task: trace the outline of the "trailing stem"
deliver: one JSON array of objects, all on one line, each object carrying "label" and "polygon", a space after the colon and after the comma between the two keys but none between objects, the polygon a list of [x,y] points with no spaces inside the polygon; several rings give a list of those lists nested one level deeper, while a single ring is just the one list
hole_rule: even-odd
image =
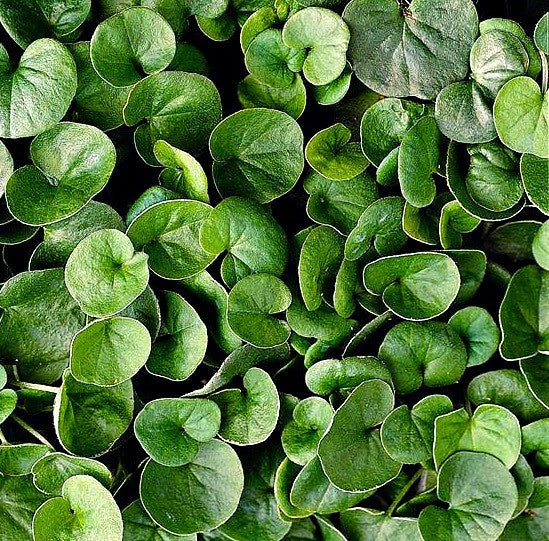
[{"label": "trailing stem", "polygon": [[386,514],[390,517],[400,502],[415,483],[419,479],[425,469],[420,468],[409,480],[399,492],[391,504],[388,508]]},{"label": "trailing stem", "polygon": [[11,418],[14,421],[27,431],[43,444],[53,448],[53,447],[49,441],[36,430],[27,423],[17,415],[12,415]]}]

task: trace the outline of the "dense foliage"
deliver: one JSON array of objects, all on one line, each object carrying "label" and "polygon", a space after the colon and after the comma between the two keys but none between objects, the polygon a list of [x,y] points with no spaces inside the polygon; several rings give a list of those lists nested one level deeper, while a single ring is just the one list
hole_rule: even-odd
[{"label": "dense foliage", "polygon": [[303,0],[0,0],[0,459],[0,539],[7,541],[497,541],[549,541],[549,19],[544,1],[499,2],[495,8],[468,0]]}]

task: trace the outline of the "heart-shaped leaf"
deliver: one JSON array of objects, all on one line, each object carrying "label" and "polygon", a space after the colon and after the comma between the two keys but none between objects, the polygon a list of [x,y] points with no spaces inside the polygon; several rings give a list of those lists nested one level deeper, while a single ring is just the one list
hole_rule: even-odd
[{"label": "heart-shaped leaf", "polygon": [[424,322],[406,321],[396,325],[388,332],[379,349],[379,357],[387,366],[391,372],[395,387],[398,392],[405,394],[412,392],[420,388],[423,384],[429,387],[437,387],[450,385],[458,381],[464,373],[467,363],[467,351],[457,332],[447,324],[440,322]]},{"label": "heart-shaped leaf", "polygon": [[372,293],[376,295],[382,295],[383,303],[396,314],[406,319],[421,320],[433,318],[443,313],[455,299],[460,287],[460,278],[457,265],[446,255],[433,253],[415,253],[403,255],[385,257],[366,265],[364,272],[364,285]]},{"label": "heart-shaped leaf", "polygon": [[74,61],[66,48],[54,40],[44,38],[31,43],[24,52],[17,67],[12,67],[6,49],[0,44],[0,137],[17,138],[34,136],[56,125],[65,115],[76,92],[77,86],[77,75]]},{"label": "heart-shaped leaf", "polygon": [[498,459],[483,453],[459,452],[448,459],[440,470],[437,485],[437,494],[440,500],[449,504],[449,509],[431,505],[424,509],[419,516],[419,528],[424,541],[438,541],[441,535],[450,535],[454,541],[484,541],[488,539],[497,539],[512,516],[517,503],[517,489],[512,476]]},{"label": "heart-shaped leaf", "polygon": [[131,241],[124,233],[114,229],[105,229],[94,232],[80,242],[68,258],[65,270],[65,282],[71,295],[78,303],[84,312],[94,317],[104,317],[112,315],[125,308],[141,294],[147,285],[149,276],[147,262],[148,256],[144,253],[135,251]]},{"label": "heart-shaped leaf", "polygon": [[249,369],[243,377],[244,393],[239,389],[226,389],[211,395],[210,399],[216,403],[221,411],[221,425],[219,432],[220,438],[237,445],[254,445],[267,439],[275,429],[278,419],[280,404],[277,390],[270,376],[260,368],[254,367]]},{"label": "heart-shaped leaf", "polygon": [[213,159],[213,175],[216,186],[223,197],[238,195],[255,199],[261,203],[265,203],[277,198],[288,192],[296,183],[303,170],[304,163],[303,150],[303,135],[299,126],[292,117],[280,111],[259,108],[240,111],[224,119],[213,131],[210,141],[210,149]]},{"label": "heart-shaped leaf", "polygon": [[70,370],[74,378],[80,382],[105,387],[117,385],[131,378],[145,365],[151,349],[151,337],[146,327],[136,319],[118,316],[107,319],[102,319],[94,321],[76,334],[71,345]]},{"label": "heart-shaped leaf", "polygon": [[181,466],[189,463],[199,452],[200,444],[212,440],[219,430],[221,419],[221,413],[214,401],[203,399],[173,398],[156,399],[146,404],[136,418],[134,427],[136,436],[139,442],[154,461],[165,466]]},{"label": "heart-shaped leaf", "polygon": [[520,425],[515,416],[509,410],[497,405],[484,404],[479,406],[471,417],[464,408],[438,417],[435,422],[435,434],[433,450],[433,456],[438,469],[448,457],[458,451],[472,451],[490,454],[499,459],[507,468],[511,468],[517,460],[520,453],[521,441]]},{"label": "heart-shaped leaf", "polygon": [[199,243],[199,233],[201,225],[211,212],[211,206],[198,201],[178,199],[153,204],[133,220],[128,227],[127,234],[137,249],[142,249],[149,257],[149,266],[153,272],[166,279],[183,279],[203,271],[216,257],[206,252]]},{"label": "heart-shaped leaf", "polygon": [[463,208],[458,201],[453,200],[443,206],[440,217],[439,226],[439,235],[442,246],[446,249],[457,249],[461,248],[463,241],[462,234],[471,232],[477,228],[481,221],[480,219],[472,215]]},{"label": "heart-shaped leaf", "polygon": [[273,315],[284,311],[290,306],[292,297],[289,290],[282,280],[274,276],[266,274],[256,274],[245,277],[236,284],[228,295],[228,323],[232,330],[245,341],[258,347],[274,347],[287,341],[290,335],[290,329],[287,323],[273,316]]},{"label": "heart-shaped leaf", "polygon": [[415,404],[410,410],[405,404],[393,410],[384,420],[381,429],[381,438],[383,446],[388,453],[394,460],[407,464],[411,464],[428,461],[431,457],[434,438],[435,419],[441,415],[451,412],[453,408],[452,402],[444,395],[430,395]]},{"label": "heart-shaped leaf", "polygon": [[444,86],[464,78],[468,70],[469,53],[478,32],[478,17],[473,3],[468,0],[414,0],[404,6],[392,0],[354,0],[345,7],[343,17],[350,29],[349,58],[357,76],[368,87],[385,96],[416,96],[423,99],[433,99]]},{"label": "heart-shaped leaf", "polygon": [[46,225],[68,217],[79,211],[94,196],[104,188],[115,166],[116,154],[114,146],[106,135],[98,129],[87,125],[71,123],[61,123],[53,128],[40,134],[32,141],[30,151],[34,165],[20,168],[11,176],[6,186],[6,199],[10,211],[19,221],[31,225]]},{"label": "heart-shaped leaf", "polygon": [[401,464],[393,460],[386,452],[381,444],[380,431],[376,426],[380,424],[393,407],[394,403],[393,393],[389,385],[381,380],[373,379],[358,386],[336,412],[331,426],[320,442],[318,452],[323,469],[330,481],[340,489],[351,492],[358,492],[374,489],[387,483],[399,473]]},{"label": "heart-shaped leaf", "polygon": [[87,475],[77,475],[65,480],[62,489],[62,496],[50,499],[41,506],[36,512],[33,519],[33,538],[37,541],[49,541],[53,539],[65,539],[77,538],[83,541],[93,541],[100,538],[106,541],[121,541],[123,530],[122,518],[119,508],[108,490],[103,487],[99,481]]},{"label": "heart-shaped leaf", "polygon": [[539,354],[529,359],[521,360],[520,363],[520,369],[526,379],[529,388],[532,393],[539,402],[549,409],[549,393],[547,385],[549,382],[549,360],[547,356]]},{"label": "heart-shaped leaf", "polygon": [[[145,75],[156,73],[166,68],[174,57],[176,46],[174,34],[170,26],[162,16],[151,9],[140,7],[132,7],[109,18],[98,25],[92,37],[90,49],[91,59],[95,70],[105,81],[116,87],[123,87],[130,86],[136,83]],[[116,57],[116,63],[111,60]]]}]

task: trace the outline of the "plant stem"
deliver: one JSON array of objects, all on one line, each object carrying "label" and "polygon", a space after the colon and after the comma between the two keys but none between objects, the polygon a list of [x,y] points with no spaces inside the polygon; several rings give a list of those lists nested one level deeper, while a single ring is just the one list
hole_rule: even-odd
[{"label": "plant stem", "polygon": [[464,398],[464,407],[470,417],[474,416],[473,415],[472,411],[472,407],[469,399],[466,395]]},{"label": "plant stem", "polygon": [[0,444],[3,445],[9,445],[9,443],[1,429],[0,430]]},{"label": "plant stem", "polygon": [[58,394],[60,390],[59,388],[52,386],[39,384],[29,383],[20,381],[18,382],[14,382],[14,386],[15,385],[23,389],[27,389],[32,390],[47,392],[55,394]]},{"label": "plant stem", "polygon": [[50,442],[43,436],[22,419],[18,416],[12,413],[11,419],[17,423],[31,434],[43,444],[53,448]]},{"label": "plant stem", "polygon": [[387,509],[386,514],[390,517],[400,502],[410,489],[420,477],[424,470],[423,468],[420,468],[410,479],[406,484],[399,492],[392,503]]}]

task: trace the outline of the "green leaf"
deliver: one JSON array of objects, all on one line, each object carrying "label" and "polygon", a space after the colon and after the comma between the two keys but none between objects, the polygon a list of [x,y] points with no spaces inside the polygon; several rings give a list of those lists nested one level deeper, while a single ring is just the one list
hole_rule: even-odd
[{"label": "green leaf", "polygon": [[[159,72],[167,67],[175,55],[175,36],[168,22],[160,15],[153,10],[141,7],[132,7],[113,16],[98,25],[92,37],[90,47],[91,60],[96,71],[105,81],[116,87],[126,87],[135,84],[144,76]],[[115,57],[117,62],[112,62]]]},{"label": "green leaf", "polygon": [[148,402],[136,417],[134,428],[137,439],[150,457],[156,462],[165,466],[182,466],[192,461],[199,452],[200,444],[212,440],[218,432],[221,420],[221,413],[214,401],[204,399],[174,398],[163,398]]},{"label": "green leaf", "polygon": [[207,328],[193,307],[182,297],[176,293],[164,290],[160,295],[162,316],[162,322],[158,338],[154,342],[147,364],[147,370],[153,374],[176,381],[183,381],[192,375],[202,361],[206,352],[207,344]]},{"label": "green leaf", "polygon": [[17,404],[17,394],[14,390],[10,389],[4,389],[0,391],[0,424],[1,424],[8,419],[15,409]]},{"label": "green leaf", "polygon": [[274,491],[276,501],[281,517],[286,518],[286,520],[303,518],[312,515],[312,512],[299,508],[292,504],[290,499],[291,491],[297,477],[302,468],[285,458],[280,464],[276,473]]},{"label": "green leaf", "polygon": [[518,460],[510,471],[514,478],[517,486],[518,496],[517,506],[514,511],[513,518],[521,514],[525,510],[534,491],[534,483],[535,485],[534,475],[532,469],[526,460],[523,455],[519,455]]},{"label": "green leaf", "polygon": [[39,506],[47,499],[47,496],[37,490],[32,481],[32,475],[27,475],[15,477],[1,475],[0,480],[0,536],[7,540],[21,541],[33,538],[32,529],[32,522],[34,513]]},{"label": "green leaf", "polygon": [[402,255],[385,257],[366,265],[364,272],[364,284],[369,291],[376,295],[381,295],[386,306],[396,314],[406,319],[419,320],[429,319],[438,316],[447,310],[456,297],[460,286],[460,279],[457,265],[447,255],[432,253],[414,253]]},{"label": "green leaf", "polygon": [[367,207],[358,220],[355,227],[349,234],[345,244],[345,258],[352,260],[356,260],[364,255],[373,245],[378,254],[385,256],[397,253],[406,243],[407,238],[402,229],[402,222],[404,207],[404,199],[394,196],[379,199]]},{"label": "green leaf", "polygon": [[405,134],[399,149],[398,158],[398,176],[402,193],[407,202],[416,207],[425,207],[432,203],[436,194],[436,188],[433,174],[437,172],[442,153],[442,137],[433,116],[427,116],[422,118],[411,128]]},{"label": "green leaf", "polygon": [[200,242],[203,249],[210,254],[218,255],[225,251],[228,252],[223,261],[221,270],[223,279],[228,286],[234,286],[237,281],[252,273],[266,273],[278,276],[282,274],[286,266],[288,255],[288,248],[285,233],[269,211],[254,201],[239,197],[230,197],[220,202],[203,222],[200,231]]},{"label": "green leaf", "polygon": [[405,204],[402,221],[402,227],[407,236],[422,243],[429,245],[435,245],[439,243],[440,217],[444,205],[452,201],[451,193],[445,192],[436,196],[432,204],[427,207],[421,208],[417,208],[407,203]]},{"label": "green leaf", "polygon": [[[192,153],[201,152],[206,146],[213,129],[221,119],[221,105],[219,93],[213,83],[207,78],[198,74],[173,71],[155,74],[139,81],[131,90],[123,113],[125,122],[128,126],[139,125],[135,133],[134,140],[139,154],[150,166],[158,164],[153,152],[154,143],[159,140],[163,140],[181,150]],[[181,117],[185,117],[185,122],[181,123]]]},{"label": "green leaf", "polygon": [[35,462],[32,467],[33,481],[36,487],[41,491],[47,494],[61,496],[62,492],[62,487],[66,480],[75,475],[85,475],[93,477],[102,484],[105,488],[109,489],[112,483],[112,476],[108,468],[98,461],[80,457],[74,457],[63,453],[55,452],[46,455]]},{"label": "green leaf", "polygon": [[381,361],[374,357],[362,356],[344,357],[342,360],[332,359],[321,360],[308,368],[305,379],[307,387],[316,394],[323,395],[329,395],[338,390],[353,389],[357,387],[364,382],[373,379],[379,379],[392,386],[391,374],[385,364]]},{"label": "green leaf", "polygon": [[286,424],[282,432],[281,441],[284,451],[290,460],[297,464],[305,465],[316,456],[318,444],[324,432],[330,423],[333,415],[333,410],[330,404],[322,398],[313,396],[300,401],[295,407],[292,413],[293,419]]},{"label": "green leaf", "polygon": [[434,437],[435,418],[451,412],[453,408],[452,402],[447,396],[434,394],[426,397],[418,402],[410,409],[405,405],[400,406],[392,411],[384,420],[381,429],[381,439],[383,446],[387,452],[394,460],[407,464],[414,464],[431,460]]},{"label": "green leaf", "polygon": [[514,274],[509,284],[500,308],[500,324],[502,331],[502,342],[500,346],[501,355],[508,360],[514,360],[532,357],[539,352],[545,353],[549,352],[549,322],[548,318],[549,294],[549,272],[530,265],[521,269]]},{"label": "green leaf", "polygon": [[63,220],[44,226],[44,240],[37,248],[31,257],[31,270],[49,267],[64,266],[71,253],[82,240],[94,232],[103,229],[116,229],[121,231],[125,229],[124,222],[118,213],[111,206],[92,200],[75,214]]},{"label": "green leaf", "polygon": [[162,202],[152,205],[133,220],[128,227],[127,234],[137,249],[142,249],[149,256],[148,263],[153,272],[163,278],[170,279],[183,279],[194,275],[204,270],[216,257],[206,252],[199,243],[199,233],[201,225],[211,212],[211,207],[203,202],[182,199]]},{"label": "green leaf", "polygon": [[23,53],[17,67],[12,67],[6,49],[0,44],[0,137],[15,138],[34,136],[56,125],[65,115],[76,92],[77,86],[77,75],[74,61],[66,48],[52,39],[40,39],[30,44]]},{"label": "green leaf", "polygon": [[428,111],[425,105],[410,101],[393,98],[384,98],[371,105],[365,112],[361,121],[361,143],[364,154],[374,165],[379,166],[383,160],[387,158],[390,152],[399,146],[408,130]]},{"label": "green leaf", "polygon": [[[506,210],[496,212],[476,202],[469,191],[470,187],[482,201],[486,199],[488,204],[499,206],[502,202],[494,199],[492,195],[495,191],[502,190],[506,195],[504,206],[522,189],[517,181],[515,160],[511,153],[507,154],[499,143],[488,143],[479,147],[460,145],[451,141],[449,147],[447,165],[447,177],[449,189],[464,209],[471,214],[482,220],[496,221],[508,219],[521,211],[524,206],[524,200],[520,198],[518,202]],[[471,155],[475,155],[475,167],[471,167],[473,163]]]},{"label": "green leaf", "polygon": [[106,541],[121,541],[123,530],[122,518],[119,508],[108,490],[103,487],[99,481],[87,475],[77,475],[65,480],[62,489],[62,496],[50,499],[41,506],[36,512],[33,519],[33,538],[37,541],[49,541],[55,539],[64,539],[77,538],[83,541],[93,541],[99,538]]},{"label": "green leaf", "polygon": [[56,432],[60,442],[67,451],[80,456],[89,457],[99,456],[107,452],[129,427],[133,417],[134,404],[133,389],[130,380],[113,387],[99,387],[78,382],[67,371],[64,376],[60,392],[56,396],[54,407],[54,421]]},{"label": "green leaf", "polygon": [[502,463],[492,456],[482,453],[458,452],[446,461],[439,473],[437,492],[439,499],[450,504],[448,509],[436,506],[429,506],[422,511],[419,517],[419,528],[424,541],[434,541],[443,538],[450,538],[457,541],[486,541],[486,539],[497,539],[512,516],[517,503],[517,489],[513,478]]},{"label": "green leaf", "polygon": [[520,172],[526,193],[534,205],[544,214],[549,215],[549,180],[549,160],[540,158],[530,154],[525,154],[521,157],[520,164]]},{"label": "green leaf", "polygon": [[136,500],[122,511],[123,526],[124,528],[123,537],[123,541],[196,541],[196,534],[184,535],[179,535],[170,533],[153,521],[148,514],[139,500]]},{"label": "green leaf", "polygon": [[471,232],[477,228],[481,221],[480,219],[472,215],[463,208],[458,201],[453,200],[447,203],[443,206],[439,223],[439,235],[442,246],[446,249],[457,249],[461,248],[463,241],[462,234]]},{"label": "green leaf", "polygon": [[[151,460],[146,464],[141,477],[140,494],[143,505],[153,520],[171,533],[178,534],[190,534],[213,529],[224,523],[236,510],[243,489],[244,477],[242,467],[237,455],[228,444],[216,440],[212,440],[200,446],[198,453],[190,463],[177,467],[169,467],[161,465]],[[186,509],[185,513],[178,512],[181,508]]]},{"label": "green leaf", "polygon": [[447,137],[455,141],[463,143],[480,143],[493,140],[497,136],[492,113],[492,107],[480,85],[473,81],[460,81],[449,85],[442,89],[437,96],[435,104],[435,117],[440,131]]},{"label": "green leaf", "polygon": [[308,234],[302,247],[299,257],[298,272],[300,291],[306,306],[308,310],[316,310],[321,306],[323,292],[328,282],[337,272],[343,258],[344,246],[344,238],[332,228],[327,226],[318,226]]},{"label": "green leaf", "polygon": [[216,186],[222,196],[240,195],[255,199],[261,203],[265,203],[277,198],[291,190],[296,183],[303,170],[304,161],[303,152],[303,135],[299,126],[290,116],[283,112],[269,109],[258,108],[239,111],[224,119],[213,131],[210,141],[210,149],[213,159],[213,175]]},{"label": "green leaf", "polygon": [[541,51],[547,55],[549,55],[549,16],[546,12],[540,19],[537,23],[534,32],[534,40],[536,45]]},{"label": "green leaf", "polygon": [[408,394],[418,389],[423,385],[430,387],[438,387],[450,385],[459,381],[465,370],[467,363],[467,351],[457,332],[450,325],[440,322],[426,322],[406,321],[396,325],[388,332],[379,349],[379,357],[387,366],[391,372],[396,390],[402,394]]},{"label": "green leaf", "polygon": [[0,7],[0,21],[12,39],[22,48],[27,48],[35,39],[52,37],[57,38],[69,38],[84,23],[90,12],[91,0],[63,0],[59,1],[47,0],[5,0]]},{"label": "green leaf", "polygon": [[[504,407],[509,410],[520,419],[527,422],[539,419],[547,414],[547,409],[534,396],[528,386],[526,377],[517,370],[505,369],[482,373],[477,376],[470,382],[467,388],[467,398],[475,404],[494,404]],[[538,359],[534,359],[525,362],[531,364]]]},{"label": "green leaf", "polygon": [[98,127],[103,130],[111,130],[124,124],[123,115],[123,109],[125,105],[130,91],[129,87],[122,88],[114,87],[105,81],[98,75],[93,66],[90,55],[90,42],[85,41],[67,45],[72,55],[76,65],[78,84],[74,101],[74,110],[72,116],[73,120]]},{"label": "green leaf", "polygon": [[252,367],[244,374],[243,381],[244,393],[239,389],[226,389],[211,395],[210,399],[216,403],[221,411],[221,426],[219,430],[220,437],[227,442],[239,445],[255,445],[266,440],[274,430],[278,420],[280,405],[277,389],[270,376],[260,368]]},{"label": "green leaf", "polygon": [[324,472],[318,457],[313,457],[298,474],[291,488],[290,495],[290,502],[299,508],[307,511],[325,515],[345,510],[349,507],[355,505],[375,492],[373,491],[355,493],[343,491],[332,484]]},{"label": "green leaf", "polygon": [[19,221],[31,225],[44,225],[59,221],[76,213],[105,187],[115,166],[116,154],[114,146],[106,135],[98,129],[87,125],[71,123],[61,123],[53,128],[40,134],[32,141],[30,151],[34,165],[20,168],[11,176],[6,186],[6,197],[9,210]]},{"label": "green leaf", "polygon": [[198,161],[190,154],[173,146],[163,140],[159,140],[154,143],[153,151],[156,158],[161,165],[168,168],[161,173],[160,182],[167,188],[175,191],[185,198],[201,201],[205,203],[209,203],[208,187],[208,180],[202,167]]},{"label": "green leaf", "polygon": [[1,477],[24,476],[31,473],[33,465],[41,458],[53,452],[50,446],[43,444],[37,444],[25,443],[23,444],[4,444],[0,445],[0,469]]},{"label": "green leaf", "polygon": [[414,0],[404,7],[392,0],[354,0],[345,7],[343,17],[351,30],[351,40],[349,44],[349,58],[357,76],[368,87],[385,96],[414,96],[424,99],[433,99],[443,87],[466,76],[468,69],[469,52],[477,35],[478,27],[478,17],[473,3],[468,0]]},{"label": "green leaf", "polygon": [[522,427],[522,448],[521,452],[526,455],[531,453],[535,453],[534,458],[535,462],[541,469],[549,469],[549,418],[546,417]]},{"label": "green leaf", "polygon": [[282,33],[283,42],[289,47],[307,52],[303,63],[303,74],[307,80],[314,85],[324,85],[330,83],[340,76],[346,65],[346,53],[350,37],[348,27],[339,15],[328,9],[313,7],[307,7],[294,14],[286,21]]},{"label": "green leaf", "polygon": [[520,361],[520,369],[526,379],[528,386],[530,390],[537,400],[543,404],[546,409],[549,409],[549,394],[547,385],[549,382],[549,360],[547,356],[539,354],[529,359]]},{"label": "green leaf", "polygon": [[532,246],[532,251],[535,260],[540,267],[549,272],[549,219],[539,229],[534,239]]},{"label": "green leaf", "polygon": [[420,541],[422,538],[419,532],[417,519],[391,517],[384,513],[374,510],[357,507],[343,511],[340,516],[342,530],[349,541],[368,541],[374,539],[381,541],[385,539],[395,541]]},{"label": "green leaf", "polygon": [[135,251],[131,241],[126,235],[116,229],[104,229],[92,233],[79,243],[68,258],[65,270],[65,282],[70,293],[85,313],[94,317],[103,317],[112,315],[125,308],[145,290],[149,277],[147,262],[148,256],[144,253]]},{"label": "green leaf", "polygon": [[62,268],[42,271],[23,272],[8,280],[0,290],[0,305],[2,312],[0,323],[0,358],[18,360],[18,367],[20,374],[25,380],[48,384],[54,382],[60,377],[68,362],[71,339],[85,325],[85,317],[68,292],[64,282]]},{"label": "green leaf", "polygon": [[323,469],[331,482],[344,491],[357,492],[374,489],[387,483],[399,473],[401,465],[388,455],[381,444],[379,428],[375,428],[393,408],[394,398],[392,391],[388,384],[380,380],[373,379],[358,386],[336,412],[330,428],[320,442],[318,450]]},{"label": "green leaf", "polygon": [[73,376],[79,382],[105,387],[117,385],[131,378],[145,365],[151,349],[151,337],[146,327],[135,319],[124,317],[113,317],[94,321],[76,334],[71,345],[70,369]]},{"label": "green leaf", "polygon": [[272,316],[284,311],[290,306],[292,297],[289,290],[283,281],[274,276],[266,274],[257,274],[248,276],[240,280],[233,288],[229,294],[228,301],[228,323],[232,330],[245,341],[257,347],[274,347],[287,341],[290,335],[290,329],[287,323]]},{"label": "green leaf", "polygon": [[254,108],[263,108],[276,109],[286,113],[295,119],[299,118],[303,113],[305,109],[307,96],[305,86],[301,77],[296,75],[292,83],[286,87],[282,88],[272,87],[265,84],[256,77],[252,75],[248,75],[240,83],[238,87],[238,98],[243,109]]},{"label": "green leaf", "polygon": [[528,54],[520,39],[509,32],[497,30],[491,30],[480,35],[472,47],[470,55],[471,77],[477,81],[490,95],[493,100],[502,86],[511,79],[526,74],[530,62]]},{"label": "green leaf", "polygon": [[14,170],[14,161],[9,151],[3,142],[0,142],[0,198],[4,193],[6,184],[9,178],[12,174]]},{"label": "green leaf", "polygon": [[505,84],[498,93],[494,105],[494,120],[498,134],[503,143],[516,152],[533,154],[541,158],[549,158],[549,150],[547,146],[549,103],[547,94],[543,95],[537,83],[529,77],[521,76],[513,79]]},{"label": "green leaf", "polygon": [[480,250],[474,250],[463,249],[459,250],[446,250],[444,253],[451,257],[457,266],[459,271],[461,284],[455,303],[461,303],[468,302],[476,293],[482,283],[485,276],[487,265],[487,258],[484,252]]},{"label": "green leaf", "polygon": [[483,404],[477,407],[472,417],[463,409],[439,416],[435,422],[435,433],[433,449],[434,464],[439,468],[448,457],[459,451],[472,451],[489,454],[499,459],[507,468],[511,468],[517,460],[520,453],[521,441],[520,425],[517,419],[509,410],[497,405]]},{"label": "green leaf", "polygon": [[352,77],[352,71],[348,63],[339,77],[335,79],[331,82],[324,85],[316,86],[313,89],[314,96],[318,104],[323,105],[333,105],[343,100],[349,90]]},{"label": "green leaf", "polygon": [[467,361],[467,366],[476,366],[487,362],[497,350],[500,339],[500,334],[499,329],[489,312],[482,308],[474,306],[469,306],[458,311],[451,317],[448,323],[458,334],[466,346],[468,358]]}]

